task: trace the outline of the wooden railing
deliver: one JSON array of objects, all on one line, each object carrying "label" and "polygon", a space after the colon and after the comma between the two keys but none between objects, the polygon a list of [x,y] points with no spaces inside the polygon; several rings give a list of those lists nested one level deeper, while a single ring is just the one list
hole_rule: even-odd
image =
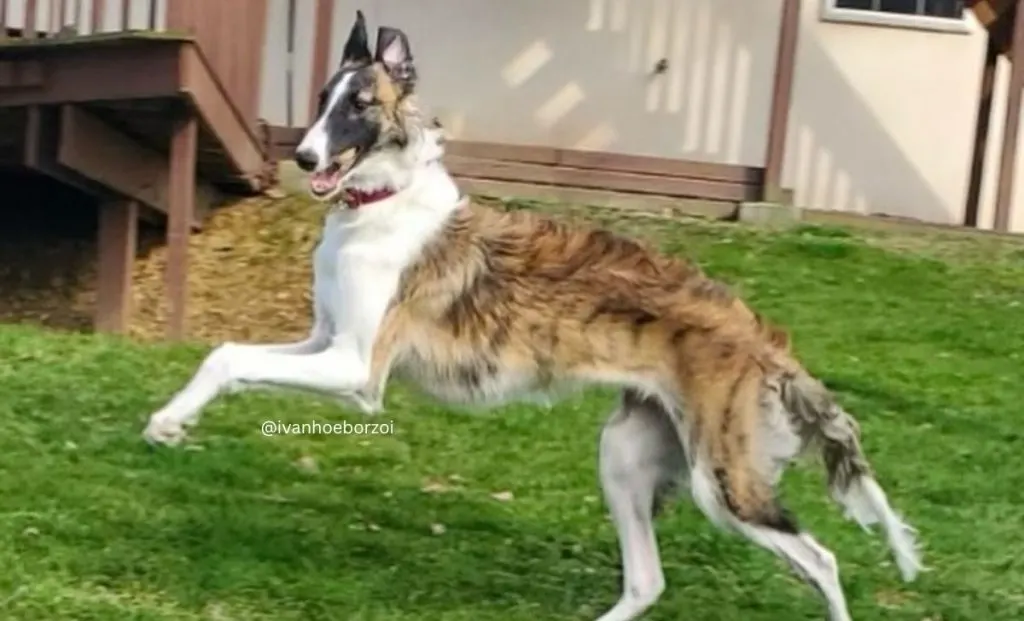
[{"label": "wooden railing", "polygon": [[259,112],[260,77],[266,26],[267,2],[272,0],[0,0],[0,39],[9,38],[27,39],[70,38],[106,33],[130,31],[164,31],[188,34],[194,38],[225,93],[251,128],[256,129]]},{"label": "wooden railing", "polygon": [[0,0],[0,38],[10,37],[27,39],[80,36],[100,33],[133,30],[164,30],[166,26],[166,5],[176,0]]}]

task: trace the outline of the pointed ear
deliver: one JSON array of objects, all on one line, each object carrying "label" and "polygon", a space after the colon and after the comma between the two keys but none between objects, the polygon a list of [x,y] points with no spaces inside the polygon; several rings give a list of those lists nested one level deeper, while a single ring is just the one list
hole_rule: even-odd
[{"label": "pointed ear", "polygon": [[343,51],[341,65],[371,61],[372,59],[369,47],[368,35],[364,16],[361,10],[357,10],[355,22],[351,30]]},{"label": "pointed ear", "polygon": [[398,28],[382,27],[378,29],[376,52],[374,60],[381,63],[395,82],[400,84],[408,90],[415,81],[416,75],[411,49],[406,34]]}]

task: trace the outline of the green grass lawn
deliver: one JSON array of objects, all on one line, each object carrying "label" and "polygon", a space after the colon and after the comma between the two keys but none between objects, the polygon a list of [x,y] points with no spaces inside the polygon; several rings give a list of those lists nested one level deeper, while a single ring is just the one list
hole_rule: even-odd
[{"label": "green grass lawn", "polygon": [[[618,550],[600,499],[595,470],[597,432],[613,401],[608,394],[595,393],[565,402],[551,412],[525,404],[475,416],[434,404],[394,385],[382,420],[393,421],[395,434],[372,437],[264,437],[260,422],[360,422],[361,416],[311,398],[254,394],[233,396],[210,407],[187,448],[152,450],[139,437],[146,417],[187,380],[204,352],[203,346],[157,346],[0,326],[0,619],[5,621],[262,620],[528,621],[594,619],[619,597]],[[797,466],[785,480],[786,500],[807,527],[837,553],[855,620],[1014,621],[1024,618],[1024,360],[1024,247],[993,239],[925,237],[806,227],[783,234],[730,226],[648,220],[622,220],[614,224],[699,260],[709,271],[733,284],[759,309],[790,327],[805,364],[827,382],[862,423],[867,450],[895,504],[920,531],[930,572],[911,585],[902,584],[880,536],[865,534],[827,501],[819,467]],[[816,597],[770,554],[713,528],[688,502],[680,502],[658,522],[668,591],[647,618],[652,620],[751,621],[822,619],[825,611]]]}]

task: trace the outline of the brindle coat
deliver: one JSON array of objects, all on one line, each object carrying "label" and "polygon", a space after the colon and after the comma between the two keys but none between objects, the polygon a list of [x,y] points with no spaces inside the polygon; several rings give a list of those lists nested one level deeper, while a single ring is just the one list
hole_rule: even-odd
[{"label": "brindle coat", "polygon": [[780,510],[751,450],[762,421],[762,391],[803,370],[789,354],[785,331],[768,324],[720,283],[708,278],[692,263],[658,254],[641,243],[604,230],[575,227],[528,211],[502,212],[470,204],[459,210],[404,275],[399,292],[386,316],[373,351],[372,385],[383,388],[392,364],[406,370],[441,399],[486,403],[514,392],[557,393],[564,385],[635,378],[653,394],[666,395],[685,410],[686,445],[712,463],[730,508],[742,519],[761,522],[795,533],[798,529]]},{"label": "brindle coat", "polygon": [[[769,323],[692,263],[662,254],[634,240],[599,229],[575,226],[530,212],[503,212],[457,200],[457,189],[438,159],[444,144],[426,128],[413,99],[416,72],[405,33],[382,27],[372,56],[361,12],[346,44],[341,67],[323,91],[319,113],[297,150],[296,160],[315,177],[318,199],[336,204],[313,262],[316,323],[307,341],[281,345],[223,345],[210,354],[188,386],[151,417],[145,435],[153,442],[178,442],[203,406],[230,388],[285,387],[353,397],[368,410],[379,409],[389,374],[400,371],[434,394],[449,402],[494,403],[531,393],[550,394],[575,386],[610,384],[624,387],[620,403],[602,430],[599,467],[602,487],[618,532],[624,569],[622,598],[599,621],[633,621],[656,601],[665,586],[651,520],[667,493],[683,482],[704,514],[781,556],[827,600],[831,621],[850,621],[834,555],[801,528],[777,500],[775,487],[787,463],[812,444],[819,447],[829,474],[829,490],[850,516],[865,525],[881,522],[905,579],[912,580],[921,566],[911,528],[893,511],[862,453],[856,422],[794,358],[786,331]],[[395,190],[392,197],[371,205],[355,200],[349,192],[379,192],[381,186]]]}]

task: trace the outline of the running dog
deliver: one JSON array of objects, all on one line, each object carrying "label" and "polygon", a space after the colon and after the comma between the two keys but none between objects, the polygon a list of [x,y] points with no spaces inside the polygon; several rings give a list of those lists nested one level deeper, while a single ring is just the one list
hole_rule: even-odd
[{"label": "running dog", "polygon": [[202,408],[223,393],[254,389],[290,389],[334,396],[354,403],[369,415],[380,411],[388,376],[400,372],[446,403],[493,404],[597,384],[621,387],[621,399],[600,433],[599,479],[619,537],[623,577],[622,596],[598,621],[631,621],[655,604],[665,586],[652,518],[675,491],[686,489],[707,518],[780,556],[825,599],[831,621],[850,621],[835,556],[812,537],[779,502],[775,487],[788,463],[811,449],[824,458],[831,495],[859,524],[881,524],[904,580],[912,581],[921,568],[914,530],[892,509],[862,451],[856,422],[797,360],[785,335],[695,266],[606,231],[573,226],[529,212],[503,212],[476,206],[463,197],[441,160],[445,149],[438,130],[420,114],[413,95],[417,74],[407,35],[397,28],[380,27],[372,53],[363,14],[357,13],[339,68],[320,93],[318,113],[293,157],[309,175],[310,193],[328,207],[322,238],[313,256],[313,324],[307,339],[292,344],[221,344],[208,355],[187,385],[151,417],[143,436],[152,443],[176,444],[197,421]]}]

